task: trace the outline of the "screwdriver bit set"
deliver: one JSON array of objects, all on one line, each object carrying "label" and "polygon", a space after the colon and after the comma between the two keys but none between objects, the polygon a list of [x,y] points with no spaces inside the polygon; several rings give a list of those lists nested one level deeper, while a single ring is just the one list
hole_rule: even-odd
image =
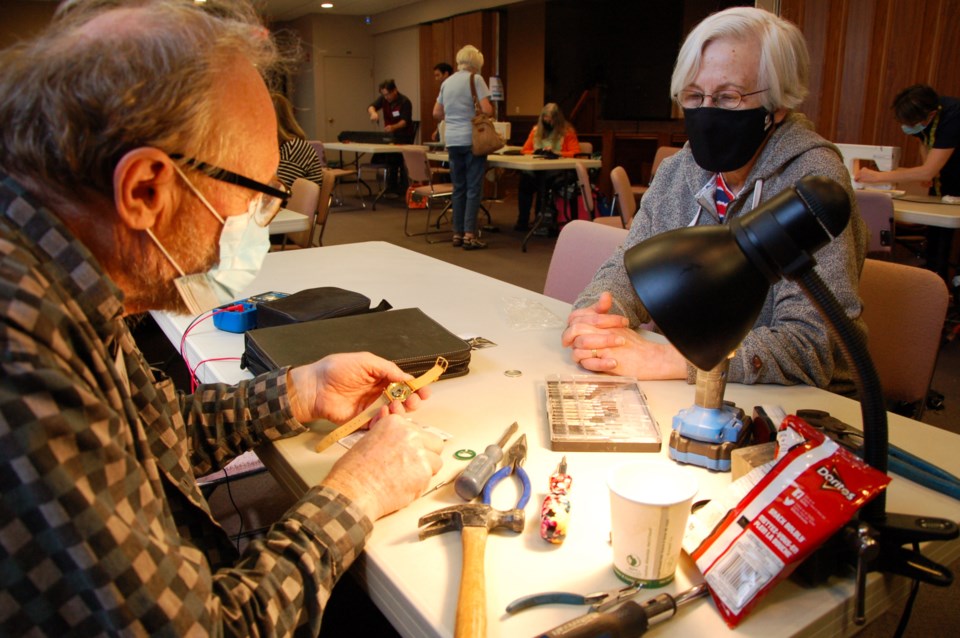
[{"label": "screwdriver bit set", "polygon": [[546,402],[551,434],[551,449],[561,451],[658,452],[661,447],[660,430],[648,407],[646,398],[636,379],[629,377],[590,375],[549,375],[546,381]]}]

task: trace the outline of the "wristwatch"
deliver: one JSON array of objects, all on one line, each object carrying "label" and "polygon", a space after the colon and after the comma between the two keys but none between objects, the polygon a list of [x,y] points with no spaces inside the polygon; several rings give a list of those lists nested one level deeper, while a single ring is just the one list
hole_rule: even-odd
[{"label": "wristwatch", "polygon": [[448,361],[442,357],[438,357],[433,367],[422,375],[406,382],[394,382],[389,384],[383,392],[370,406],[350,420],[327,434],[316,446],[316,451],[321,452],[343,438],[351,434],[371,420],[384,406],[388,406],[393,400],[404,401],[414,392],[438,379],[448,367]]}]

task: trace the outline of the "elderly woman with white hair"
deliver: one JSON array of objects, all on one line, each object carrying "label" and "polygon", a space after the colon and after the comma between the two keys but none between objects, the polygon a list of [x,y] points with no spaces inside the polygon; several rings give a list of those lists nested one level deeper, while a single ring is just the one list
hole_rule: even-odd
[{"label": "elderly woman with white hair", "polygon": [[475,156],[472,152],[472,120],[475,114],[474,99],[474,89],[482,111],[490,116],[493,112],[489,89],[479,73],[484,61],[482,53],[473,45],[466,45],[458,51],[456,57],[457,71],[443,82],[433,113],[435,119],[445,121],[444,130],[445,143],[449,156],[452,182],[454,187],[452,200],[453,216],[453,247],[461,246],[466,250],[485,248],[486,244],[477,237],[476,231],[486,160],[486,156]]},{"label": "elderly woman with white hair", "polygon": [[[679,227],[724,224],[749,212],[809,175],[825,176],[841,184],[848,193],[852,209],[849,225],[836,240],[816,253],[818,274],[829,283],[849,317],[859,318],[858,280],[866,249],[865,225],[858,214],[849,176],[838,149],[814,132],[812,124],[795,110],[807,94],[809,59],[803,36],[794,25],[766,11],[740,7],[712,14],[692,30],[681,48],[672,77],[671,93],[683,110],[688,140],[682,151],[663,162],[643,200],[625,243],[601,268],[577,300],[561,340],[579,364],[586,369],[649,379],[684,378],[693,382],[696,371],[673,346],[645,339],[633,329],[651,319],[638,301],[623,264],[624,251],[651,236]],[[727,379],[734,383],[806,384],[851,394],[854,378],[818,311],[794,282],[782,281],[772,286],[759,317],[731,360]],[[703,307],[703,331],[711,331],[710,313],[716,309]]]}]

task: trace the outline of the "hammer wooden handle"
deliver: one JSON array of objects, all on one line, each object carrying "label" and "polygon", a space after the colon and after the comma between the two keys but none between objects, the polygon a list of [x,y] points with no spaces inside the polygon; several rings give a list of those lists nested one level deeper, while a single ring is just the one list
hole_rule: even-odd
[{"label": "hammer wooden handle", "polygon": [[455,638],[485,638],[487,619],[485,589],[485,547],[488,531],[486,527],[476,526],[462,527],[461,533],[463,550],[462,570],[455,626]]}]

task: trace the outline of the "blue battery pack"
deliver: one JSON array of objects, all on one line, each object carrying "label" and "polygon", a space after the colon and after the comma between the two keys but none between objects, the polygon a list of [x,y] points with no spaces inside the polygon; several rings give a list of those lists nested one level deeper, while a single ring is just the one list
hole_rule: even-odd
[{"label": "blue battery pack", "polygon": [[214,326],[221,330],[234,333],[243,333],[256,327],[256,304],[246,301],[240,301],[218,308],[213,315]]},{"label": "blue battery pack", "polygon": [[252,296],[248,298],[225,304],[215,309],[213,319],[215,327],[224,331],[241,334],[257,327],[257,304],[286,297],[290,293],[277,292],[273,291]]}]

